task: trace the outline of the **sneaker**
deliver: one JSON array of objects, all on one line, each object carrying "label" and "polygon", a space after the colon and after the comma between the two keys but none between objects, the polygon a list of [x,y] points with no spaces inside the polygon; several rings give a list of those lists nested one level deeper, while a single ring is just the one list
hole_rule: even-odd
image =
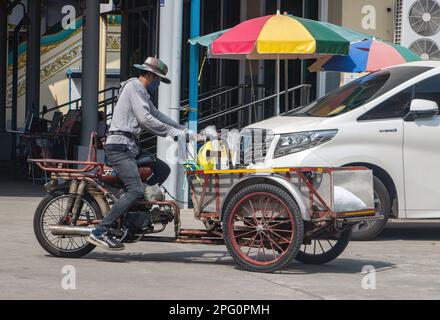
[{"label": "sneaker", "polygon": [[145,188],[145,200],[149,202],[160,202],[165,200],[165,196],[160,187],[158,184],[152,186],[148,185]]},{"label": "sneaker", "polygon": [[89,237],[87,239],[88,242],[95,245],[107,250],[115,251],[119,251],[125,249],[125,246],[121,243],[117,241],[106,232],[106,233],[99,234],[96,230],[93,230]]}]

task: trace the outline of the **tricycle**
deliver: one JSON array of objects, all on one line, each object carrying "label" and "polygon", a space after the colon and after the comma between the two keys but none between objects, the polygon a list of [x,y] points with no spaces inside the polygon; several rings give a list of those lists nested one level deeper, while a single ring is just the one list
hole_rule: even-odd
[{"label": "tricycle", "polygon": [[[350,240],[351,228],[354,224],[371,219],[381,219],[374,210],[373,189],[373,177],[371,171],[363,167],[317,168],[290,168],[203,170],[187,170],[186,174],[195,218],[203,223],[204,229],[186,229],[181,227],[180,210],[178,203],[172,199],[159,202],[139,201],[112,227],[111,232],[115,239],[126,244],[141,241],[171,242],[186,244],[226,245],[228,251],[239,266],[246,270],[256,272],[272,272],[282,269],[294,259],[306,264],[324,264],[336,258],[344,251]],[[72,161],[52,159],[37,159],[29,160],[50,174],[50,180],[46,185],[49,194],[41,201],[34,215],[34,232],[39,243],[48,252],[55,257],[79,258],[91,252],[95,247],[86,240],[93,229],[108,212],[111,206],[125,191],[117,175],[111,167],[96,160],[96,138],[92,135],[87,161]],[[153,174],[150,167],[154,159],[149,155],[145,156],[141,154],[138,158],[139,173],[144,182]],[[170,225],[173,229],[173,236],[154,235],[162,232]]]}]

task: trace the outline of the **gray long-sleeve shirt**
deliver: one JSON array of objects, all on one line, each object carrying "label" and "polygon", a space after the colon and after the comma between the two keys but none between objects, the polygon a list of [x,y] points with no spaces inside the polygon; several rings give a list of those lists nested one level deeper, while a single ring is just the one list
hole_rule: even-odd
[{"label": "gray long-sleeve shirt", "polygon": [[[148,92],[138,78],[131,78],[122,84],[120,95],[116,104],[109,131],[120,131],[132,133],[139,138],[142,131],[145,130],[155,135],[163,137],[168,136],[177,136],[184,133],[185,127],[177,123],[161,112],[155,107],[151,100]],[[116,135],[109,135],[105,144],[121,144],[128,145],[129,149],[135,153],[139,153],[139,148],[133,140],[124,136]]]}]

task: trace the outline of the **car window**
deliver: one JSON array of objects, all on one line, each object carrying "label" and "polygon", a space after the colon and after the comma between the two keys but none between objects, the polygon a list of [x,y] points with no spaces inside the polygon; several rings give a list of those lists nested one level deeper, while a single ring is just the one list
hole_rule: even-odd
[{"label": "car window", "polygon": [[312,117],[334,117],[358,108],[400,85],[413,78],[431,69],[430,67],[404,66],[397,67],[372,73],[356,80],[338,89],[309,105],[284,114],[284,116],[295,116],[299,117],[303,116]]},{"label": "car window", "polygon": [[414,87],[411,86],[388,99],[378,105],[363,115],[357,120],[375,120],[396,118],[400,118],[404,116],[408,113],[410,104],[412,100]]},{"label": "car window", "polygon": [[436,75],[423,81],[416,85],[415,99],[422,99],[434,101],[438,103],[440,106],[440,75]]}]

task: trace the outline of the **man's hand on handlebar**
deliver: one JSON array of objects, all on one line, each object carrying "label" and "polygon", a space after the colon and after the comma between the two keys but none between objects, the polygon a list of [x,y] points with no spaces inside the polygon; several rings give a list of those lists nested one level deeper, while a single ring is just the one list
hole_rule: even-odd
[{"label": "man's hand on handlebar", "polygon": [[[207,139],[203,136],[199,134],[189,130],[186,130],[185,133],[185,138],[187,143],[191,142],[192,141],[201,142],[205,142],[206,140]],[[183,134],[182,136],[175,136],[174,139],[176,142],[183,138]]]}]

